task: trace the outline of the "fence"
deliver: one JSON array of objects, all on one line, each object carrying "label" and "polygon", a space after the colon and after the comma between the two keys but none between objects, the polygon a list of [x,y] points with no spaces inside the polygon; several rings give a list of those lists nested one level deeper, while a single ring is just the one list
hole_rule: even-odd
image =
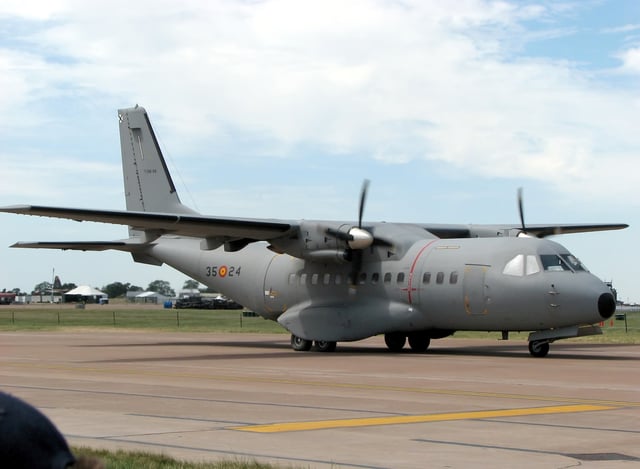
[{"label": "fence", "polygon": [[94,309],[71,309],[67,308],[53,309],[28,309],[22,306],[16,307],[0,307],[0,328],[25,329],[42,329],[60,327],[84,327],[141,328],[177,329],[231,331],[241,329],[248,329],[252,331],[273,332],[283,330],[280,326],[272,321],[267,321],[251,312],[234,310],[169,310],[163,309],[123,310],[111,309],[107,305]]}]

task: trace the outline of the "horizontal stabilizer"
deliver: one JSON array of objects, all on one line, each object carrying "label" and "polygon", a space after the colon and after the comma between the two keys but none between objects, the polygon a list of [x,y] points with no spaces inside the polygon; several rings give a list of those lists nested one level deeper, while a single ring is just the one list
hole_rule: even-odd
[{"label": "horizontal stabilizer", "polygon": [[91,241],[52,242],[47,242],[40,241],[36,242],[17,242],[10,247],[15,248],[55,249],[70,250],[95,251],[113,250],[133,251],[142,246],[138,243],[134,244],[121,241],[99,241],[95,242]]}]

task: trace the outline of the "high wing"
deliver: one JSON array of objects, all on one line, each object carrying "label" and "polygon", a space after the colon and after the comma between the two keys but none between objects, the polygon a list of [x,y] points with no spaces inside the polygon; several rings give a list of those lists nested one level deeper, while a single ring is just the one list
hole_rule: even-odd
[{"label": "high wing", "polygon": [[[456,224],[421,224],[420,226],[431,233],[440,238],[458,238],[483,237],[512,236],[522,232],[521,226],[510,224],[498,225],[500,224],[470,224],[466,225]],[[542,238],[553,235],[580,233],[599,231],[617,230],[627,228],[629,224],[570,224],[556,225],[535,224],[526,226],[526,233],[534,237]]]},{"label": "high wing", "polygon": [[[14,247],[71,249],[90,250],[133,250],[135,246],[164,234],[171,234],[219,241],[218,246],[226,241],[244,240],[250,242],[263,240],[268,241],[296,235],[300,227],[300,222],[273,219],[231,218],[214,217],[200,215],[87,209],[28,205],[0,207],[0,212],[5,212],[28,215],[125,225],[148,234],[147,239],[132,239],[121,241],[95,242],[82,241],[74,242],[54,242],[16,243]],[[513,225],[415,224],[421,228],[439,238],[459,238],[509,236],[520,231],[520,227]],[[530,225],[526,228],[528,234],[538,237],[561,234],[623,229],[629,225],[623,224],[567,224],[565,225]],[[412,226],[408,224],[399,224],[405,226]]]},{"label": "high wing", "polygon": [[223,218],[206,216],[129,211],[100,210],[29,205],[16,205],[18,206],[1,207],[0,212],[68,219],[78,221],[89,221],[130,226],[134,229],[146,232],[152,232],[156,237],[163,234],[170,234],[200,238],[215,238],[236,239],[245,238],[251,240],[267,240],[284,236],[296,226],[289,222],[278,220],[267,220],[244,218]]}]

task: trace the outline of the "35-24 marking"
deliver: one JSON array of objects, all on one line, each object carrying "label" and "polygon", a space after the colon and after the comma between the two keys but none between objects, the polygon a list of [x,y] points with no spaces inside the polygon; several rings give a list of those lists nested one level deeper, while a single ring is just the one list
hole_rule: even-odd
[{"label": "35-24 marking", "polygon": [[218,277],[222,278],[227,277],[239,277],[241,274],[241,266],[230,266],[222,265],[218,266],[217,265],[213,266],[205,266],[205,275],[208,277]]}]

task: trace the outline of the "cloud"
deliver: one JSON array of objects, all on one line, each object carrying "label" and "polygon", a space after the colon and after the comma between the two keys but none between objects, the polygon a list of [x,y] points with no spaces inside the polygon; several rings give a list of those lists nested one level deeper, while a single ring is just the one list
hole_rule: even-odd
[{"label": "cloud", "polygon": [[624,25],[615,27],[605,28],[601,31],[608,34],[626,33],[640,30],[640,24],[626,24]]},{"label": "cloud", "polygon": [[619,54],[618,57],[622,62],[621,71],[634,74],[640,74],[640,47],[634,47],[626,50]]},{"label": "cloud", "polygon": [[112,164],[88,161],[84,162],[69,158],[46,157],[35,155],[28,157],[0,153],[0,158],[3,162],[3,182],[0,186],[0,197],[18,203],[51,204],[52,199],[56,201],[55,205],[83,206],[106,207],[114,208],[113,201],[123,201],[121,185],[121,169],[117,161]]},{"label": "cloud", "polygon": [[[640,143],[626,122],[638,121],[634,90],[604,88],[596,76],[570,62],[516,56],[518,36],[532,38],[571,34],[572,27],[527,29],[532,21],[548,22],[558,9],[514,3],[473,0],[458,2],[454,11],[447,2],[332,1],[319,3],[278,0],[254,3],[232,2],[178,3],[170,2],[60,2],[38,15],[14,5],[3,13],[35,27],[0,58],[7,72],[0,80],[10,92],[0,102],[0,113],[15,109],[27,113],[32,100],[50,100],[60,96],[103,96],[112,101],[145,104],[159,126],[172,126],[169,147],[187,151],[227,137],[229,133],[259,139],[263,154],[294,159],[301,144],[317,145],[332,154],[365,155],[388,164],[406,164],[418,160],[442,161],[484,177],[530,178],[548,182],[561,191],[576,188],[567,179],[585,188],[598,177],[605,150],[610,162],[631,165],[629,173],[640,169],[632,157]],[[626,71],[640,71],[640,52],[630,48],[621,57]]]}]

